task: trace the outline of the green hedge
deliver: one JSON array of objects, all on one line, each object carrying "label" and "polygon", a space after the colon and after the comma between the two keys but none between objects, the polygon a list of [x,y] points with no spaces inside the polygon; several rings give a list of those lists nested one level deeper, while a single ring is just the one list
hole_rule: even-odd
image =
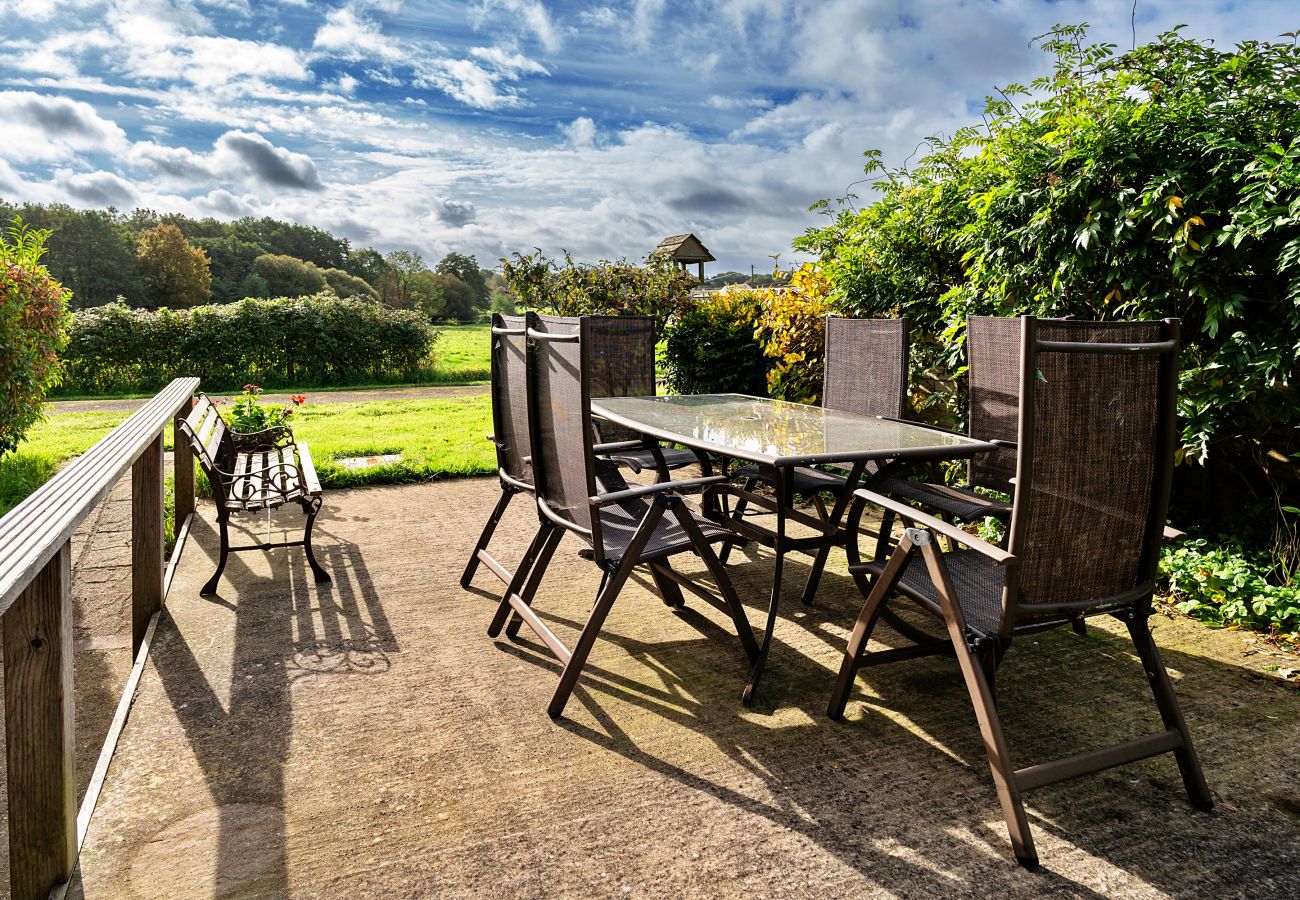
[{"label": "green hedge", "polygon": [[137,311],[119,303],[77,311],[70,332],[70,342],[63,358],[65,370],[64,392],[153,391],[178,376],[197,375],[209,389],[232,389],[250,381],[265,385],[329,385],[416,377],[432,369],[432,352],[437,335],[422,315],[373,303],[324,294],[311,297],[266,300],[248,299],[231,304],[203,306],[187,310]]},{"label": "green hedge", "polygon": [[668,323],[664,337],[664,360],[668,387],[675,393],[688,394],[733,392],[761,396],[766,395],[768,362],[762,345],[755,335],[762,313],[761,301],[751,292],[731,291],[712,296],[684,310]]}]

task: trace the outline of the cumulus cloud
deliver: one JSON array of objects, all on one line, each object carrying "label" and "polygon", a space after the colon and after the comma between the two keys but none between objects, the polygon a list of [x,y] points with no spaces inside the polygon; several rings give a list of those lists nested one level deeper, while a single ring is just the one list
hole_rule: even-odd
[{"label": "cumulus cloud", "polygon": [[435,213],[439,221],[454,228],[462,228],[475,220],[476,214],[476,207],[472,202],[440,197]]},{"label": "cumulus cloud", "polygon": [[114,173],[100,171],[92,173],[59,173],[55,182],[70,198],[92,207],[129,207],[136,200],[137,192],[132,184]]},{"label": "cumulus cloud", "polygon": [[369,59],[393,62],[400,59],[403,54],[399,42],[383,34],[379,24],[367,17],[353,6],[345,6],[329,11],[313,39],[313,47],[344,59],[355,60]]},{"label": "cumulus cloud", "polygon": [[0,91],[0,122],[4,123],[4,140],[0,142],[0,156],[13,161],[56,160],[68,159],[79,153],[118,153],[125,150],[128,142],[124,131],[114,122],[104,118],[89,104],[64,97],[43,95],[30,91]]},{"label": "cumulus cloud", "polygon": [[166,181],[186,186],[194,186],[212,181],[244,183],[253,186],[319,191],[324,188],[315,164],[309,156],[276,146],[259,134],[235,130],[227,132],[217,139],[212,154],[201,154],[184,147],[169,147],[150,142],[139,142],[132,147],[128,158],[136,165],[145,168]]},{"label": "cumulus cloud", "polygon": [[596,127],[592,119],[588,117],[578,117],[570,123],[559,126],[571,145],[577,148],[586,148],[594,145],[596,136]]}]

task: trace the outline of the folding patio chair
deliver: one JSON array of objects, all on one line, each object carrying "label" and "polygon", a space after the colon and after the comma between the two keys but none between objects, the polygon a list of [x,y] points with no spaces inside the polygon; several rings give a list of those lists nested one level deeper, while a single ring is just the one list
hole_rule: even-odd
[{"label": "folding patio chair", "polygon": [[[527,372],[532,465],[540,525],[527,554],[534,560],[529,571],[520,565],[509,585],[488,631],[495,639],[510,619],[509,636],[514,637],[521,622],[527,623],[565,666],[547,711],[553,717],[560,716],[607,614],[636,566],[646,564],[666,604],[673,608],[683,606],[682,586],[716,603],[719,599],[672,569],[669,559],[678,553],[695,552],[708,568],[751,662],[759,652],[741,603],[711,544],[727,540],[731,533],[698,516],[677,492],[726,482],[723,476],[651,484],[610,491],[598,487],[596,451],[618,452],[618,444],[594,446],[590,406],[593,335],[604,323],[582,316],[577,321],[527,314],[528,361]],[[572,650],[568,649],[530,606],[540,581],[562,537],[571,532],[587,543],[603,575],[593,609]]]},{"label": "folding patio chair", "polygon": [[[1213,802],[1173,689],[1148,627],[1177,439],[1175,410],[1179,322],[1093,323],[1022,318],[1017,471],[1008,550],[995,547],[939,519],[877,493],[858,491],[848,519],[852,530],[868,503],[893,511],[909,526],[890,557],[861,564],[856,540],[849,545],[850,569],[867,599],[851,635],[827,713],[841,719],[859,667],[939,653],[955,653],[973,704],[1017,860],[1032,869],[1038,861],[1021,798],[1022,792],[1167,752],[1174,752],[1190,800],[1197,809],[1210,810]],[[1165,730],[1128,742],[1018,769],[1013,767],[995,703],[994,674],[1014,635],[1068,624],[1078,615],[1112,614],[1125,623],[1152,689]],[[867,652],[874,625],[894,596],[905,596],[944,621],[948,637],[929,640],[912,625],[900,629],[917,645]],[[942,552],[934,537],[940,533],[965,549]]]},{"label": "folding patio chair", "polygon": [[[891,477],[880,486],[879,493],[919,504],[938,513],[944,520],[966,522],[992,516],[1006,523],[1012,513],[1010,504],[974,490],[981,487],[1010,495],[1016,466],[1016,436],[1019,402],[1020,344],[1021,330],[1019,320],[1011,317],[972,317],[968,319],[966,343],[968,356],[968,433],[970,437],[999,444],[998,450],[975,457],[968,463],[967,482],[961,486],[935,482],[919,482]],[[892,514],[885,513],[885,530],[892,526]]]},{"label": "folding patio chair", "polygon": [[[653,397],[656,392],[655,359],[656,344],[653,318],[644,316],[592,316],[590,320],[592,347],[591,358],[591,397]],[[692,450],[661,447],[658,442],[608,422],[596,422],[596,428],[602,442],[629,443],[639,440],[642,445],[609,454],[607,458],[638,473],[645,469],[655,470],[657,481],[669,481],[671,471],[696,463],[699,459]]]},{"label": "folding patio chair", "polygon": [[460,580],[462,588],[469,587],[480,563],[484,564],[504,582],[509,583],[513,574],[487,552],[488,545],[511,500],[519,493],[531,494],[534,490],[529,457],[529,439],[525,371],[525,341],[526,325],[524,317],[492,314],[490,363],[493,434],[490,438],[495,443],[501,494],[483,529]]},{"label": "folding patio chair", "polygon": [[[908,384],[909,329],[907,319],[859,319],[828,316],[825,325],[825,355],[822,406],[866,416],[901,418],[906,407]],[[846,477],[833,471],[810,467],[796,467],[791,478],[794,496],[811,497],[823,522],[831,517],[821,497],[822,493],[840,494],[846,486]],[[743,490],[751,491],[757,482],[775,484],[776,472],[756,465],[746,465],[735,471],[734,476],[746,479]],[[748,505],[743,498],[737,501],[731,513],[732,519],[741,520]],[[876,463],[868,463],[864,474],[869,477],[877,471]],[[725,563],[731,548],[729,544],[721,555]]]}]

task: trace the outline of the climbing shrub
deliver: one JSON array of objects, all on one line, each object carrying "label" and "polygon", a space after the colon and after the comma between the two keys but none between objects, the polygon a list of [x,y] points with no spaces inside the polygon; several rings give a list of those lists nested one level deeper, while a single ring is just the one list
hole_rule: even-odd
[{"label": "climbing shrub", "polygon": [[29,229],[18,218],[4,236],[0,236],[0,457],[14,449],[30,427],[42,418],[44,396],[60,379],[59,354],[67,343],[68,303],[71,293],[52,277],[41,262],[49,232]]}]

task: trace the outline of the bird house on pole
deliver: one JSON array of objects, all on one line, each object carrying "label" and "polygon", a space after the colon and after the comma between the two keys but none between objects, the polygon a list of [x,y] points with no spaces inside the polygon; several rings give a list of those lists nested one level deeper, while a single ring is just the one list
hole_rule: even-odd
[{"label": "bird house on pole", "polygon": [[652,253],[653,256],[666,256],[678,264],[685,271],[690,264],[698,264],[698,279],[702,284],[704,280],[704,263],[715,261],[715,258],[693,233],[667,237],[660,242]]}]

